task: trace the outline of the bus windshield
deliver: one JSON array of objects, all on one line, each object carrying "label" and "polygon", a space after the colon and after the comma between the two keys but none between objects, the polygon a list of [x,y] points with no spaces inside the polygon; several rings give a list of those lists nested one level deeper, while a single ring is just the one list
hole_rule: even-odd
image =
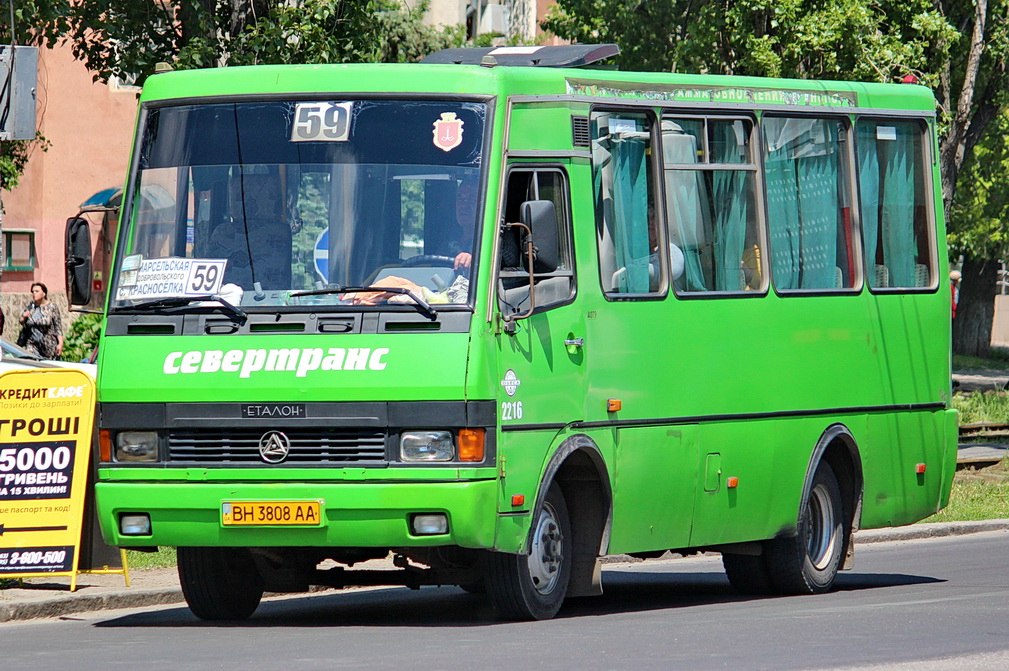
[{"label": "bus windshield", "polygon": [[145,112],[133,193],[120,221],[129,222],[117,268],[111,308],[116,310],[155,300],[218,295],[234,304],[252,307],[410,304],[413,298],[399,293],[340,291],[352,287],[394,287],[408,290],[430,304],[467,304],[478,220],[478,201],[486,104],[456,101],[339,100],[233,102],[155,107]]}]

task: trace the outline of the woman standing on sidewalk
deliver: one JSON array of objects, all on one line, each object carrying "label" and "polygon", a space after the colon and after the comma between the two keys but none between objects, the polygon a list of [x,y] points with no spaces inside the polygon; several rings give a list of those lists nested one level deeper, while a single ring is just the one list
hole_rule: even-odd
[{"label": "woman standing on sidewalk", "polygon": [[48,299],[48,291],[46,285],[40,282],[31,284],[32,303],[27,305],[20,318],[23,330],[27,331],[27,338],[23,347],[44,359],[56,359],[62,352],[63,344],[62,323],[58,307]]}]

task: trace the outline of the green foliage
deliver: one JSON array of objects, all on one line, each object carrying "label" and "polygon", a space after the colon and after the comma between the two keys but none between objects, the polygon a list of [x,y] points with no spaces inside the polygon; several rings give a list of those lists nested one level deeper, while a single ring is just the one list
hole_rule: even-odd
[{"label": "green foliage", "polygon": [[10,190],[16,187],[34,150],[39,149],[44,152],[48,150],[51,144],[41,133],[37,133],[35,140],[20,140],[0,141],[0,189]]},{"label": "green foliage", "polygon": [[958,225],[951,227],[949,239],[951,257],[967,254],[983,259],[1009,257],[1009,232],[1004,225],[1009,219],[1009,112],[1003,112],[992,124],[991,130],[964,164],[959,179],[956,198],[951,209],[950,219]]},{"label": "green foliage", "polygon": [[939,76],[927,68],[929,59],[959,35],[931,0],[897,0],[869,3],[859,0],[830,0],[815,3],[804,0],[720,0],[698,4],[689,0],[642,1],[630,6],[620,0],[558,0],[543,26],[561,37],[588,42],[615,42],[621,46],[620,65],[627,69],[891,82],[910,72],[918,72],[927,83]]},{"label": "green foliage", "polygon": [[84,62],[97,80],[106,81],[113,76],[135,76],[138,84],[153,72],[157,62],[171,62],[181,69],[272,63],[413,62],[434,50],[462,44],[464,37],[462,27],[444,29],[423,25],[422,18],[427,2],[411,8],[395,0],[204,0],[180,0],[171,4],[155,0],[82,0],[72,5],[68,20],[73,28],[69,34],[76,57]]},{"label": "green foliage", "polygon": [[93,314],[82,314],[73,321],[64,339],[64,345],[61,357],[62,361],[78,362],[90,356],[95,346],[97,346],[101,328],[101,316]]},{"label": "green foliage", "polygon": [[404,9],[389,0],[368,0],[361,2],[346,2],[342,0],[306,0],[298,6],[282,4],[271,7],[269,14],[235,37],[230,47],[229,64],[365,62],[415,62],[432,51],[461,43],[462,34],[456,29],[445,31],[424,25],[422,21],[424,7]]},{"label": "green foliage", "polygon": [[959,421],[961,425],[970,424],[981,422],[1009,423],[1009,398],[1003,391],[977,391],[969,393],[958,393],[953,396],[953,407],[959,411]]}]

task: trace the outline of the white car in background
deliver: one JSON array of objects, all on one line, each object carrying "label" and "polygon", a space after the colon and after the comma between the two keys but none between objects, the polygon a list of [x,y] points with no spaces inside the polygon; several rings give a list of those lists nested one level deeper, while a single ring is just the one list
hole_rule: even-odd
[{"label": "white car in background", "polygon": [[70,368],[86,372],[94,380],[97,373],[97,366],[92,363],[80,363],[51,360],[45,360],[17,345],[3,338],[0,338],[0,353],[2,357],[0,361],[0,374],[12,370]]}]

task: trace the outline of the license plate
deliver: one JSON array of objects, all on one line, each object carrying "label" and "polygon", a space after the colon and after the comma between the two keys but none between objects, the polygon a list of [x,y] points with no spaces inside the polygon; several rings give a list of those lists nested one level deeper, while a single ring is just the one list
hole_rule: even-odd
[{"label": "license plate", "polygon": [[321,506],[319,501],[238,501],[222,503],[222,525],[227,526],[250,525],[318,526],[321,524]]}]

